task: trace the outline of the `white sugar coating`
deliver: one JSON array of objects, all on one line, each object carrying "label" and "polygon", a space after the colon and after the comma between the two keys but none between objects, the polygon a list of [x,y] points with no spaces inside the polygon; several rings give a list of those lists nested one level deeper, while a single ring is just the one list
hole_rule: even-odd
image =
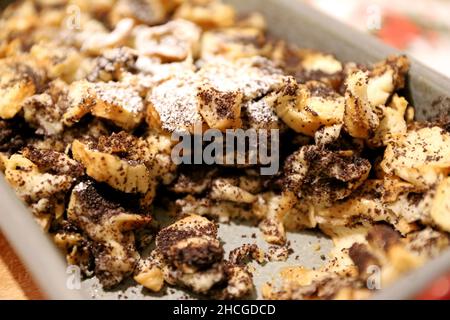
[{"label": "white sugar coating", "polygon": [[78,192],[86,190],[88,187],[88,186],[85,182],[81,182],[79,183],[75,186],[73,190],[76,192]]},{"label": "white sugar coating", "polygon": [[248,102],[248,106],[252,121],[263,124],[270,124],[277,120],[276,116],[266,102],[257,102],[251,103],[252,100],[265,96],[270,92],[282,86],[285,77],[280,69],[275,68],[269,60],[261,57],[241,59],[235,62],[222,59],[217,59],[210,61],[197,72],[186,71],[166,81],[154,88],[149,98],[151,103],[159,115],[162,128],[170,132],[185,130],[202,121],[202,117],[197,110],[197,90],[200,85],[207,84],[223,92],[244,92],[244,102]]},{"label": "white sugar coating", "polygon": [[145,92],[161,83],[162,82],[185,72],[195,70],[192,61],[186,61],[178,63],[167,63],[163,64],[158,60],[152,59],[142,56],[137,59],[136,66],[141,72],[136,74],[127,72],[124,72],[121,76],[120,82],[123,86],[134,89],[139,92]]},{"label": "white sugar coating", "polygon": [[126,111],[132,113],[141,113],[144,109],[144,104],[138,92],[132,89],[124,87],[122,84],[114,82],[110,82],[106,83],[95,83],[92,88],[99,99],[103,101],[107,104],[114,105],[122,107]]},{"label": "white sugar coating", "polygon": [[251,123],[263,125],[269,125],[278,122],[278,118],[274,111],[272,107],[268,102],[266,98],[263,98],[258,101],[254,102],[252,101],[246,104],[244,109]]},{"label": "white sugar coating", "polygon": [[184,131],[188,128],[202,121],[202,117],[197,110],[197,88],[199,84],[197,75],[192,72],[187,72],[165,82],[153,89],[149,99],[154,108],[158,112],[160,119],[162,128],[170,132],[178,131]]},{"label": "white sugar coating", "polygon": [[244,102],[262,97],[271,91],[281,86],[285,77],[281,70],[277,69],[270,60],[260,57],[253,57],[240,59],[234,62],[225,59],[219,58],[208,61],[199,72],[200,75],[210,82],[212,86],[221,91],[235,91],[239,90],[243,92],[244,96]]}]

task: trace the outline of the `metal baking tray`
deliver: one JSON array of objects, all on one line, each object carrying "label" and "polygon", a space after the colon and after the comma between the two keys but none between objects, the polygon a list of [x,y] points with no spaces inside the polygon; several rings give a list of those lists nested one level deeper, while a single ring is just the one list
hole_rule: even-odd
[{"label": "metal baking tray", "polygon": [[[0,228],[27,267],[46,296],[51,299],[81,299],[85,298],[116,299],[123,297],[130,299],[169,299],[186,298],[186,293],[169,288],[159,294],[153,294],[129,281],[112,291],[104,292],[95,278],[83,281],[80,289],[70,290],[68,285],[73,275],[67,268],[63,256],[49,238],[44,234],[33,220],[29,211],[18,199],[1,176],[0,181]],[[367,63],[378,61],[398,51],[384,45],[374,38],[363,34],[295,0],[225,0],[234,5],[240,13],[255,11],[261,12],[267,19],[269,32],[275,36],[303,47],[314,48],[335,54],[340,60]],[[416,118],[421,119],[429,119],[440,114],[450,114],[450,80],[424,66],[412,58],[412,66],[408,80],[409,101],[416,107]],[[255,284],[256,288],[266,281],[273,279],[280,269],[288,265],[302,265],[308,267],[317,267],[323,263],[322,258],[332,247],[331,241],[322,235],[308,231],[288,234],[294,252],[286,262],[271,262],[255,271]],[[431,281],[450,269],[450,249],[440,256],[419,269],[407,274],[392,285],[382,289],[374,295],[372,299],[411,299]],[[229,250],[243,243],[259,243],[263,249],[268,246],[261,242],[258,229],[246,224],[220,224],[219,233],[225,244],[225,249]],[[257,234],[256,240],[252,236],[253,232]],[[257,292],[253,298],[260,298]]]}]

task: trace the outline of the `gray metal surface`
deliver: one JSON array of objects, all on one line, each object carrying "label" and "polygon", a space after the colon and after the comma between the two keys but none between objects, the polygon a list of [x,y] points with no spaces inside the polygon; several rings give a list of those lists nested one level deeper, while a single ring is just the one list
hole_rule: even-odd
[{"label": "gray metal surface", "polygon": [[[283,268],[301,265],[307,268],[319,267],[324,263],[323,259],[325,258],[332,247],[331,241],[327,238],[314,232],[304,231],[305,232],[291,233],[288,234],[288,239],[290,246],[294,251],[289,257],[287,261],[273,261],[261,266],[255,262],[251,262],[251,266],[255,268],[253,281],[256,289],[253,298],[261,298],[261,293],[259,289],[268,281],[279,280],[277,276]],[[192,299],[199,298],[182,290],[174,289],[166,287],[162,293],[155,294],[145,289],[131,280],[127,281],[113,291],[104,291],[99,284],[97,279],[93,278],[83,282],[83,287],[90,297],[98,299],[159,299]],[[224,248],[226,256],[232,250],[246,243],[252,244],[255,243],[266,252],[269,246],[263,239],[258,227],[233,223],[227,224],[219,224],[219,225],[219,237],[224,243]]]},{"label": "gray metal surface", "polygon": [[[47,296],[52,299],[103,298],[122,298],[137,299],[179,298],[186,295],[182,292],[169,290],[163,294],[155,295],[129,282],[114,291],[104,292],[94,278],[84,282],[81,290],[68,290],[66,284],[69,276],[62,256],[47,236],[42,233],[29,212],[18,200],[2,178],[0,178],[0,228],[15,249]],[[229,0],[240,12],[257,11],[262,12],[268,20],[270,32],[278,37],[305,47],[315,48],[336,54],[341,60],[365,63],[377,61],[397,51],[382,44],[375,39],[360,33],[294,0]],[[416,108],[418,118],[423,119],[449,112],[450,108],[448,93],[450,89],[450,80],[425,67],[413,60],[409,84],[411,95],[410,100]],[[288,234],[295,252],[286,263],[271,263],[257,270],[255,277],[256,287],[275,276],[281,267],[288,265],[304,265],[308,267],[318,266],[322,262],[320,256],[328,251],[331,245],[329,240],[311,232]],[[409,298],[419,291],[432,279],[450,269],[450,250],[440,257],[401,279],[390,287],[384,289],[374,297],[383,299],[400,299]],[[219,233],[228,251],[242,243],[252,243],[251,233],[259,233],[257,228],[233,224],[220,226]],[[314,250],[320,241],[321,251]],[[261,242],[260,236],[255,241]]]}]

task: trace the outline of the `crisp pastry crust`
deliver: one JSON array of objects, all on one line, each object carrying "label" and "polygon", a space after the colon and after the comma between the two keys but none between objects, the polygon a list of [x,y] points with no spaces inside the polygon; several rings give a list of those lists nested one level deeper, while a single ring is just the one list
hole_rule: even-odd
[{"label": "crisp pastry crust", "polygon": [[22,56],[20,57],[8,57],[0,60],[0,71],[2,75],[0,82],[0,92],[1,96],[0,101],[0,117],[3,119],[12,119],[22,108],[22,104],[26,98],[40,92],[44,86],[46,79],[46,72],[40,65],[30,57]]},{"label": "crisp pastry crust", "polygon": [[140,26],[134,30],[135,36],[135,46],[139,54],[146,56],[160,59],[161,61],[168,62],[180,61],[184,60],[189,56],[195,56],[201,33],[200,28],[196,25],[186,20],[178,19],[180,20],[173,20],[163,25],[151,27]]},{"label": "crisp pastry crust", "polygon": [[[174,286],[203,297],[233,299],[252,297],[254,264],[286,261],[292,250],[286,233],[308,229],[331,238],[334,245],[321,267],[311,271],[300,264],[302,259],[281,271],[276,280],[258,289],[266,299],[366,299],[373,293],[371,272],[376,269],[383,287],[444,251],[450,244],[450,121],[448,115],[422,122],[414,120],[414,108],[404,95],[409,64],[406,56],[393,56],[372,65],[340,62],[333,54],[291,45],[270,35],[270,27],[259,13],[238,16],[232,7],[217,0],[105,0],[101,1],[27,0],[13,3],[0,16],[0,169],[20,199],[29,207],[34,218],[65,254],[68,264],[79,266],[85,277],[97,277],[104,288],[111,290],[128,278],[154,292],[164,292],[164,286]],[[242,129],[260,134],[279,133],[279,172],[269,176],[260,175],[262,154],[253,164],[177,165],[171,158],[176,143],[171,134],[199,133],[196,128],[221,134]],[[231,222],[258,225],[261,237],[272,246],[265,253],[252,240],[231,248],[228,257],[216,223]],[[80,9],[79,15],[67,17],[74,4]],[[196,151],[192,145],[183,156],[193,156]]]},{"label": "crisp pastry crust", "polygon": [[148,226],[151,221],[151,216],[131,212],[122,207],[119,203],[110,200],[99,194],[92,182],[80,182],[73,189],[67,211],[67,219],[86,234],[88,238],[95,242],[95,247],[92,251],[95,259],[95,273],[102,284],[106,287],[111,287],[121,282],[124,277],[132,273],[139,258],[139,254],[136,250],[134,243],[135,237],[132,231],[136,229]]}]

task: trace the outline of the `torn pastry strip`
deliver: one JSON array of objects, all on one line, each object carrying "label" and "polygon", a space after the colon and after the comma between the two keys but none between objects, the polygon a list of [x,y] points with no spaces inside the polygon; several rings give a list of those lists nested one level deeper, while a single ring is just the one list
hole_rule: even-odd
[{"label": "torn pastry strip", "polygon": [[450,176],[441,181],[438,185],[436,189],[432,207],[431,210],[431,217],[436,225],[440,228],[445,231],[450,232]]},{"label": "torn pastry strip", "polygon": [[163,271],[162,258],[159,253],[154,250],[148,258],[144,259],[140,259],[135,270],[133,279],[144,287],[154,292],[158,292],[162,290],[165,282],[165,275]]},{"label": "torn pastry strip", "polygon": [[92,182],[87,181],[77,184],[72,192],[67,212],[68,221],[72,223],[85,233],[94,243],[93,254],[95,258],[95,273],[104,287],[109,288],[118,284],[127,276],[133,272],[139,257],[135,247],[135,243],[134,230],[142,228],[148,227],[152,219],[149,215],[136,214],[125,209],[118,203],[106,198],[101,194],[97,190]]},{"label": "torn pastry strip", "polygon": [[344,98],[337,93],[331,88],[320,82],[312,81],[305,84],[297,84],[294,80],[289,82],[286,86],[281,88],[279,93],[279,97],[275,103],[276,113],[284,122],[288,126],[297,132],[311,136],[322,126],[329,126],[342,123],[344,114]]},{"label": "torn pastry strip", "polygon": [[200,83],[198,78],[195,73],[190,72],[186,72],[164,82],[152,90],[147,97],[148,106],[146,119],[151,128],[168,132],[193,132],[195,124],[202,123],[202,118],[197,108],[197,88]]},{"label": "torn pastry strip", "polygon": [[138,72],[138,74],[150,75],[154,77],[156,83],[159,83],[175,76],[180,73],[182,73],[185,71],[195,71],[196,69],[191,58],[181,62],[165,63],[161,63],[160,59],[152,58],[140,55],[137,60],[135,65]]},{"label": "torn pastry strip", "polygon": [[257,56],[255,57],[238,59],[234,61],[230,61],[222,58],[212,59],[202,66],[198,73],[201,78],[218,90],[224,92],[233,92],[242,91],[243,95],[243,102],[258,99],[275,90],[283,86],[288,77],[283,75],[282,71],[276,67],[269,59]]},{"label": "torn pastry strip", "polygon": [[[37,201],[42,197],[50,197],[55,194],[63,191],[67,191],[73,185],[75,178],[79,177],[81,173],[80,164],[63,154],[48,150],[39,150],[25,149],[24,155],[15,154],[11,156],[6,164],[5,176],[8,181],[15,189],[18,195],[23,199],[28,199],[32,201]],[[48,164],[49,159],[57,160],[63,167],[56,169],[52,167]],[[68,168],[74,169],[74,171],[67,171]],[[26,156],[31,158],[30,160]]]},{"label": "torn pastry strip", "polygon": [[132,89],[126,88],[125,86],[111,82],[106,83],[97,83],[91,88],[95,103],[92,107],[92,115],[110,120],[122,128],[130,130],[139,125],[143,118],[144,114],[144,104],[138,92]]},{"label": "torn pastry strip", "polygon": [[[166,228],[161,230],[157,237],[157,247],[148,259],[140,263],[140,267],[135,276],[135,280],[154,291],[158,291],[162,288],[164,279],[170,283],[187,280],[187,277],[182,278],[183,272],[176,272],[176,263],[192,274],[199,270],[193,266],[184,265],[185,256],[192,251],[192,254],[197,254],[197,264],[200,265],[208,266],[208,262],[213,263],[222,258],[223,250],[215,239],[217,235],[217,230],[215,225],[206,219],[192,215],[182,219],[176,223]],[[223,277],[222,270],[212,267],[213,273],[198,274],[197,277],[202,278],[209,281],[198,284],[188,282],[194,291],[208,291],[215,283],[215,281],[221,281]],[[215,241],[211,247],[216,256],[208,257],[209,248],[207,239]],[[205,234],[207,237],[206,241],[201,241]],[[161,246],[166,250],[161,252]],[[170,272],[170,265],[174,270]],[[174,258],[173,263],[169,258]],[[181,279],[176,279],[177,275]]]},{"label": "torn pastry strip", "polygon": [[197,56],[197,47],[200,40],[201,30],[194,24],[185,20],[180,19],[178,20],[173,20],[163,25],[151,27],[141,26],[136,27],[134,31],[135,37],[135,46],[140,55],[157,58],[164,62],[168,62],[181,61],[186,59],[190,56]]},{"label": "torn pastry strip", "polygon": [[259,225],[261,231],[265,240],[269,243],[273,244],[282,245],[286,244],[286,235],[284,223],[284,220],[286,216],[294,206],[297,200],[294,194],[288,191],[289,192],[284,192],[280,195],[274,194],[273,192],[269,192],[258,197],[258,201],[253,204],[252,212],[255,217],[263,218]]},{"label": "torn pastry strip", "polygon": [[90,277],[93,275],[93,270],[92,241],[79,229],[67,220],[62,220],[56,227],[54,234],[52,234],[55,245],[64,252],[68,265],[74,265],[79,266],[83,275]]},{"label": "torn pastry strip", "polygon": [[405,119],[405,114],[408,107],[408,103],[405,98],[401,97],[396,94],[393,95],[392,100],[388,106],[380,106],[381,110],[381,113],[379,125],[376,129],[373,138],[368,141],[372,145],[378,146],[387,145],[389,141],[394,140],[400,136],[406,134],[407,130],[407,125]]},{"label": "torn pastry strip", "polygon": [[224,250],[217,236],[217,226],[207,219],[196,215],[188,215],[160,231],[156,238],[156,248],[147,262],[141,263],[140,268],[136,274],[134,279],[153,291],[162,289],[161,274],[166,282],[170,284],[178,284],[188,288],[197,293],[205,294],[210,293],[219,298],[238,298],[246,296],[252,288],[252,278],[249,272],[242,266],[228,262],[223,259]]},{"label": "torn pastry strip", "polygon": [[251,259],[255,260],[259,263],[263,263],[265,259],[264,252],[263,250],[259,248],[256,244],[243,244],[243,245],[230,251],[229,256],[229,261],[231,264],[240,265],[244,264],[247,259]]},{"label": "torn pastry strip", "polygon": [[402,220],[410,224],[417,223],[425,225],[433,225],[433,220],[431,217],[431,210],[436,194],[436,190],[432,188],[425,192],[419,189],[412,189],[411,192],[406,192],[398,196],[398,198],[394,201],[385,205],[385,207],[397,217]]},{"label": "torn pastry strip", "polygon": [[[388,126],[392,126],[393,133],[405,131],[405,126],[403,118],[406,108],[405,103],[395,98],[389,107],[384,106],[395,91],[404,87],[406,73],[409,69],[409,60],[404,56],[394,56],[367,68],[349,67],[346,71],[348,74],[345,81],[345,86],[346,106],[344,120],[347,131],[354,137],[367,139],[375,136],[375,142],[390,132]],[[399,122],[398,124],[393,121],[394,116]]]},{"label": "torn pastry strip", "polygon": [[[378,285],[388,285],[394,281],[402,273],[407,272],[420,266],[424,263],[424,256],[420,254],[420,250],[417,246],[415,250],[411,250],[413,246],[408,246],[398,233],[390,227],[386,225],[375,225],[369,231],[367,235],[367,244],[353,244],[349,251],[349,255],[354,262],[358,269],[358,278],[366,279],[375,272],[378,272]],[[419,247],[419,242],[416,243]]]},{"label": "torn pastry strip", "polygon": [[250,28],[229,28],[205,32],[202,37],[201,42],[200,58],[204,60],[208,60],[218,56],[231,59],[235,59],[263,55],[263,48],[265,41],[264,33],[261,29],[248,27]]},{"label": "torn pastry strip", "polygon": [[0,81],[0,118],[5,119],[12,119],[22,108],[22,104],[26,98],[42,91],[46,80],[46,71],[34,60],[31,57],[23,55],[17,55],[19,56],[5,58],[0,60],[0,72],[1,76]]},{"label": "torn pastry strip", "polygon": [[367,85],[367,97],[369,102],[372,106],[385,105],[388,99],[395,91],[403,88],[405,84],[405,77],[407,72],[409,71],[410,63],[406,56],[400,55],[402,56],[393,56],[389,57],[385,60],[375,64],[369,68],[369,77]]},{"label": "torn pastry strip", "polygon": [[142,120],[144,115],[144,103],[138,92],[118,82],[103,82],[91,83],[84,80],[75,82],[70,85],[68,97],[69,107],[63,117],[64,123],[69,126],[78,121],[84,116],[89,113],[100,118],[108,119],[123,129],[130,130],[138,126]]},{"label": "torn pastry strip", "polygon": [[77,71],[80,66],[82,58],[81,54],[73,47],[63,47],[60,43],[54,42],[42,42],[33,46],[30,51],[31,56],[41,63],[46,70],[49,77],[53,79],[58,78],[63,80],[69,83],[75,80],[77,76]]},{"label": "torn pastry strip", "polygon": [[425,128],[409,130],[406,134],[399,136],[388,143],[381,166],[384,171],[389,174],[393,173],[403,179],[419,187],[426,188],[438,182],[450,172],[450,134],[444,130],[438,127],[425,127]]},{"label": "torn pastry strip", "polygon": [[433,258],[437,256],[448,247],[450,243],[450,239],[448,234],[444,232],[437,231],[430,227],[423,228],[424,229],[408,234],[405,240],[407,249],[420,256],[425,256],[428,258]]},{"label": "torn pastry strip", "polygon": [[312,51],[308,50],[304,50],[301,53],[301,66],[307,71],[320,71],[327,74],[334,74],[342,71],[343,69],[342,63],[337,60],[333,55],[320,52]]},{"label": "torn pastry strip", "polygon": [[154,88],[147,98],[149,105],[147,111],[147,122],[154,128],[161,128],[165,131],[172,132],[181,132],[185,131],[192,132],[195,124],[202,123],[203,118],[212,128],[222,129],[235,127],[240,125],[241,103],[261,97],[273,90],[282,86],[286,77],[267,60],[261,57],[247,59],[241,59],[232,62],[222,59],[218,59],[207,63],[196,73],[189,72],[183,73],[174,78],[170,79]]},{"label": "torn pastry strip", "polygon": [[86,173],[94,179],[100,182],[105,182],[114,188],[127,193],[146,193],[151,185],[157,181],[150,174],[145,162],[150,160],[152,156],[145,140],[134,137],[124,132],[120,132],[109,137],[101,136],[98,141],[90,140],[85,141],[75,140],[72,144],[72,151],[74,158],[81,162],[86,168]]},{"label": "torn pastry strip", "polygon": [[150,173],[154,177],[164,185],[168,185],[172,183],[176,177],[177,173],[177,165],[173,162],[171,156],[171,152],[173,143],[169,136],[155,134],[154,132],[150,132],[145,136],[145,140],[147,145],[149,149],[149,153],[151,156],[147,163]]},{"label": "torn pastry strip", "polygon": [[94,56],[101,54],[103,50],[112,48],[120,46],[125,44],[130,37],[134,26],[134,20],[126,18],[117,22],[114,29],[109,33],[105,30],[84,30],[77,35],[77,40],[81,49],[81,51]]},{"label": "torn pastry strip", "polygon": [[156,237],[156,242],[157,250],[160,251],[167,263],[186,273],[192,273],[199,269],[212,264],[221,260],[223,256],[223,249],[217,237],[217,226],[212,222],[205,218],[193,215],[191,215],[174,223],[168,227],[161,230]]},{"label": "torn pastry strip", "polygon": [[110,49],[106,51],[100,56],[96,58],[95,62],[95,66],[88,76],[88,79],[93,82],[96,81],[101,81],[105,82],[112,81],[116,81],[120,80],[125,72],[135,71],[136,67],[136,63],[138,59],[138,52],[131,48],[123,46],[123,47],[116,48]]},{"label": "torn pastry strip", "polygon": [[68,106],[68,102],[67,98],[68,92],[68,88],[64,81],[58,80],[54,80],[48,84],[49,88],[44,93],[32,96],[26,99],[23,103],[23,108],[25,121],[32,127],[36,128],[36,133],[47,136],[55,136],[61,134],[64,130],[64,126],[62,120],[64,114],[67,110]]},{"label": "torn pastry strip", "polygon": [[84,169],[82,164],[77,161],[70,158],[65,154],[51,150],[47,150],[39,149],[32,147],[27,147],[22,150],[22,155],[34,163],[38,167],[40,171],[47,172],[58,175],[67,175],[76,178],[81,177],[84,173]]},{"label": "torn pastry strip", "polygon": [[200,194],[204,193],[207,189],[209,189],[213,178],[217,173],[218,169],[212,169],[208,166],[206,167],[202,167],[195,170],[191,170],[191,168],[187,167],[185,168],[181,167],[177,177],[169,187],[169,190],[175,193],[182,194],[192,194],[190,195]]},{"label": "torn pastry strip", "polygon": [[257,197],[249,192],[243,189],[236,185],[234,185],[232,180],[228,179],[223,179],[219,178],[213,180],[212,183],[210,192],[209,197],[216,200],[229,201],[240,203],[252,203],[256,201]]},{"label": "torn pastry strip", "polygon": [[207,84],[203,86],[199,87],[197,95],[198,101],[198,110],[201,115],[210,128],[222,130],[233,128],[238,128],[242,126],[241,115],[241,106],[243,95],[241,91],[231,92],[221,92],[212,87]]},{"label": "torn pastry strip", "polygon": [[244,176],[242,177],[232,177],[234,176],[222,177],[218,176],[217,172],[213,170],[212,172],[205,172],[204,179],[200,178],[194,178],[181,174],[170,189],[178,193],[186,193],[188,189],[193,191],[183,198],[177,200],[176,205],[182,213],[188,214],[194,212],[199,215],[211,217],[225,223],[231,219],[238,219],[259,220],[266,215],[264,211],[257,204],[259,200],[258,192],[262,190],[263,181],[257,177]]},{"label": "torn pastry strip", "polygon": [[195,68],[192,60],[190,59],[181,62],[163,63],[158,59],[150,58],[140,55],[136,61],[135,66],[136,71],[122,72],[120,75],[120,82],[125,86],[130,87],[139,92],[142,97],[146,97],[150,90],[151,90],[158,85],[167,80],[175,77],[186,72],[192,72]]},{"label": "torn pastry strip", "polygon": [[343,118],[346,130],[352,137],[359,138],[367,138],[372,137],[380,124],[380,120],[368,98],[368,72],[357,71],[347,77],[346,81],[345,102],[345,113]]},{"label": "torn pastry strip", "polygon": [[344,68],[342,63],[336,59],[333,55],[313,50],[295,47],[281,40],[267,45],[272,49],[269,56],[288,74],[294,77],[298,83],[304,84],[310,81],[320,81],[329,86],[335,90],[339,90],[342,84],[344,76]]},{"label": "torn pastry strip", "polygon": [[[23,150],[23,155],[15,154],[5,161],[5,178],[15,191],[19,198],[29,205],[32,212],[44,230],[48,230],[53,219],[58,219],[62,217],[65,209],[65,193],[69,191],[76,181],[83,173],[81,165],[74,160],[70,159],[67,155],[50,150],[40,150],[27,148]],[[52,167],[58,163],[60,167]]]},{"label": "torn pastry strip", "polygon": [[[284,103],[283,99],[289,93],[285,90],[278,90],[280,91],[269,93],[264,97],[256,101],[249,101],[242,106],[243,128],[252,128],[257,130],[262,129],[268,130],[275,129],[279,129],[285,131],[286,126],[282,120],[278,116],[275,111],[280,103]],[[287,79],[285,84],[287,87],[292,79]]]},{"label": "torn pastry strip", "polygon": [[110,135],[110,128],[106,126],[104,122],[96,118],[91,121],[83,121],[80,123],[70,127],[62,127],[65,129],[60,134],[45,136],[32,136],[27,141],[28,146],[31,146],[40,149],[52,150],[63,153],[67,153],[73,141],[77,139],[83,139],[98,138],[103,135]]},{"label": "torn pastry strip", "polygon": [[66,111],[63,116],[63,123],[67,126],[71,126],[78,122],[86,115],[91,111],[92,107],[95,103],[94,98],[90,91],[92,84],[85,80],[79,80],[81,81],[76,81],[71,84],[68,89],[67,99],[68,107]]},{"label": "torn pastry strip", "polygon": [[10,34],[20,33],[27,32],[37,24],[39,23],[38,14],[36,8],[32,2],[23,2],[21,3],[14,3],[13,5],[6,7],[2,13],[2,20],[3,26],[1,34],[2,38],[6,36],[10,37]]}]

